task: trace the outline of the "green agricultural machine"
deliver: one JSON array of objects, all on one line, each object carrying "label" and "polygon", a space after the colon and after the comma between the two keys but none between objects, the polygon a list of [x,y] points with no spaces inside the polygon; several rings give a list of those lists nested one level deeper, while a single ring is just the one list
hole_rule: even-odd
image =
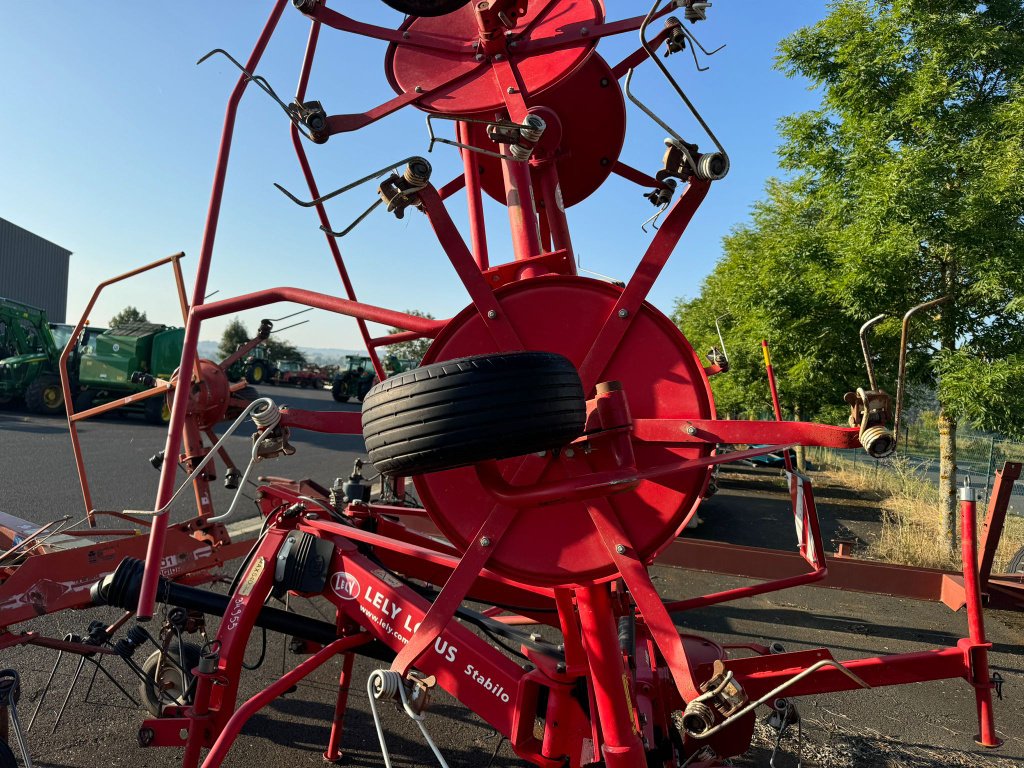
[{"label": "green agricultural machine", "polygon": [[[0,298],[0,405],[16,400],[23,400],[30,412],[59,414],[64,410],[63,396],[58,371],[59,357],[73,327],[48,323],[45,311],[16,301]],[[73,387],[77,385],[77,371],[82,348],[97,334],[88,327],[83,334],[84,341],[74,351],[68,362]]]},{"label": "green agricultural machine", "polygon": [[376,382],[377,378],[368,356],[360,356],[352,355],[347,357],[347,368],[338,372],[334,377],[331,390],[334,400],[338,402],[348,402],[351,397],[361,401],[363,397]]},{"label": "green agricultural machine", "polygon": [[[80,411],[150,388],[142,379],[146,375],[168,380],[179,365],[184,339],[184,329],[136,320],[111,329],[95,337],[95,345],[85,347],[78,366],[78,378],[80,389],[75,401],[75,410]],[[168,423],[170,414],[165,397],[151,397],[140,405],[148,422],[157,424]]]},{"label": "green agricultural machine", "polygon": [[[350,355],[347,359],[347,368],[335,374],[332,384],[332,396],[336,402],[347,402],[351,397],[361,401],[369,390],[378,380],[368,356]],[[418,361],[411,359],[401,359],[394,355],[387,355],[382,361],[385,373],[389,376],[418,367]]]}]

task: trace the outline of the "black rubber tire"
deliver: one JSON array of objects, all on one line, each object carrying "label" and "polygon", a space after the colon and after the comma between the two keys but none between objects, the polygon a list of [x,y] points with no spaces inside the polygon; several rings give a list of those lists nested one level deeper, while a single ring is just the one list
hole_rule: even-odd
[{"label": "black rubber tire", "polygon": [[1009,573],[1014,574],[1024,574],[1024,547],[1022,547],[1010,561],[1009,569]]},{"label": "black rubber tire", "polygon": [[332,396],[335,401],[341,403],[346,403],[350,400],[348,396],[341,387],[332,387]]},{"label": "black rubber tire", "polygon": [[413,475],[465,466],[485,460],[507,458],[561,447],[579,436],[584,429],[586,406],[581,381],[574,365],[563,356],[544,352],[518,352],[467,357],[433,364],[395,375],[374,386],[365,396],[362,411],[363,432],[370,461],[383,474]]},{"label": "black rubber tire", "polygon": [[[161,717],[163,708],[181,697],[181,670],[169,662],[164,665],[162,677],[175,686],[161,697],[156,685],[156,675],[159,665],[160,651],[154,651],[141,666],[146,678],[139,681],[139,693],[143,704],[154,717]],[[188,674],[186,679],[192,680],[191,670],[198,665],[201,653],[200,647],[194,643],[182,642],[185,658],[184,667]],[[176,662],[180,659],[176,641],[172,641],[166,653]],[[193,688],[192,687],[180,703],[191,704]]]},{"label": "black rubber tire", "polygon": [[394,9],[407,15],[416,16],[439,16],[453,12],[469,2],[469,0],[383,0],[387,5]]},{"label": "black rubber tire", "polygon": [[145,400],[143,404],[144,408],[144,415],[147,422],[154,425],[167,425],[170,421],[170,407],[167,403],[166,396],[156,395]]},{"label": "black rubber tire", "polygon": [[0,740],[0,768],[18,768],[18,764],[13,752],[7,742],[1,739]]},{"label": "black rubber tire", "polygon": [[40,375],[26,388],[25,397],[26,406],[32,413],[54,415],[64,413],[63,393],[61,389],[60,381],[56,376],[48,375]]},{"label": "black rubber tire", "polygon": [[361,402],[363,402],[371,390],[378,382],[375,376],[373,379],[369,379],[358,386],[357,399]]},{"label": "black rubber tire", "polygon": [[268,373],[267,368],[261,361],[256,361],[251,364],[246,372],[245,377],[248,383],[252,385],[256,385],[266,383],[268,378]]},{"label": "black rubber tire", "polygon": [[73,402],[75,411],[80,412],[91,409],[95,405],[95,401],[97,396],[97,390],[86,389],[79,392],[76,396]]}]

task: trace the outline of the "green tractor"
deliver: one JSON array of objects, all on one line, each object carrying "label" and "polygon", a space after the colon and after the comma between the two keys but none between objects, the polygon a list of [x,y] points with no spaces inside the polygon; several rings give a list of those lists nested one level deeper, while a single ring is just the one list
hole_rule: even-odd
[{"label": "green tractor", "polygon": [[[58,414],[64,411],[64,401],[58,369],[62,348],[59,344],[67,341],[73,328],[48,323],[45,311],[16,301],[0,298],[0,405],[19,399],[23,400],[31,412],[43,414]],[[77,367],[82,345],[80,343],[67,362],[73,387],[77,387]],[[66,329],[55,338],[55,330]]]},{"label": "green tractor", "polygon": [[240,381],[244,378],[250,385],[258,385],[275,384],[279,371],[277,364],[272,360],[266,348],[262,346],[254,346],[242,357],[230,365],[227,372],[229,381],[233,383]]},{"label": "green tractor", "polygon": [[[378,380],[368,356],[354,356],[347,357],[347,368],[335,374],[332,384],[332,395],[335,401],[347,402],[351,397],[361,401],[369,390]],[[411,359],[401,359],[392,354],[386,356],[382,362],[387,376],[410,370],[418,366],[418,361]]]},{"label": "green tractor", "polygon": [[[110,329],[94,338],[94,344],[84,347],[78,368],[78,380],[81,387],[75,401],[75,410],[80,411],[112,401],[149,388],[140,373],[168,380],[180,364],[185,330],[142,321],[133,321]],[[167,424],[170,414],[165,397],[151,397],[139,404],[148,422],[156,424]]]},{"label": "green tractor", "polygon": [[368,356],[360,356],[352,355],[347,357],[347,368],[338,372],[333,379],[331,391],[335,402],[348,402],[351,397],[361,401],[368,391],[378,380]]}]

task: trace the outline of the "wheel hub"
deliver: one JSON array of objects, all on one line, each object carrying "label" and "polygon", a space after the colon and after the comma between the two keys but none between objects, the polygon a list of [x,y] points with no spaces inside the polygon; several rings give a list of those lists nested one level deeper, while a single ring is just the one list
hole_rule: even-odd
[{"label": "wheel hub", "polygon": [[[714,409],[708,382],[696,353],[672,322],[652,306],[643,304],[599,380],[621,382],[633,418],[714,418]],[[561,585],[607,579],[618,573],[592,521],[585,501],[523,508],[496,546],[487,567],[524,584]],[[601,328],[605,325],[622,290],[610,284],[585,278],[547,276],[510,284],[496,293],[503,313],[527,349],[560,353],[579,367]],[[635,489],[606,497],[641,558],[651,559],[675,537],[697,507],[709,469],[698,469],[655,481],[642,481]],[[433,522],[455,546],[464,552],[495,504],[471,467],[417,476],[413,482]],[[431,346],[423,364],[499,350],[472,306],[455,317]],[[546,456],[542,482],[608,468],[609,456],[572,449]],[[667,446],[633,441],[638,469],[709,455],[709,446]],[[499,462],[506,481],[511,481],[523,458]]]}]

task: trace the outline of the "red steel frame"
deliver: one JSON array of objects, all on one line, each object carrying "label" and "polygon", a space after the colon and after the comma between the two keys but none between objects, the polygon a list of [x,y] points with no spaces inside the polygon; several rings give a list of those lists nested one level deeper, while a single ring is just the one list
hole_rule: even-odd
[{"label": "red steel frame", "polygon": [[[602,758],[609,767],[646,765],[644,741],[653,726],[636,712],[668,712],[695,698],[710,675],[710,660],[696,657],[668,614],[826,578],[827,568],[809,482],[794,472],[789,473],[801,557],[812,570],[775,581],[664,605],[605,497],[644,480],[712,466],[726,459],[714,456],[655,467],[635,467],[631,440],[666,444],[773,443],[732,457],[785,449],[796,444],[847,447],[857,444],[858,431],[808,423],[629,420],[623,393],[599,388],[593,411],[627,417],[590,439],[607,441],[615,450],[618,468],[537,484],[528,470],[510,484],[489,464],[477,465],[477,478],[500,504],[482,525],[476,544],[459,553],[380,517],[380,513],[422,516],[423,510],[369,509],[378,531],[317,519],[310,513],[286,519],[279,510],[300,500],[283,485],[264,487],[264,513],[275,517],[231,600],[231,612],[221,626],[216,670],[200,672],[194,705],[167,710],[172,717],[146,722],[148,744],[184,747],[184,766],[197,766],[203,747],[213,747],[203,765],[218,766],[246,718],[286,688],[335,655],[345,655],[342,688],[350,675],[350,654],[370,639],[382,642],[398,653],[392,668],[404,674],[413,666],[430,675],[508,738],[518,754],[540,766],[580,765]],[[575,272],[566,218],[560,205],[547,205],[539,222],[528,204],[536,184],[524,164],[503,160],[506,192],[518,192],[519,205],[509,207],[516,264],[490,268],[483,226],[481,185],[467,152],[465,175],[439,190],[428,184],[417,197],[497,351],[523,349],[517,333],[504,317],[485,272],[501,281]],[[982,744],[995,745],[982,614],[973,543],[973,502],[963,503],[966,598],[970,636],[952,648],[818,666],[832,658],[825,650],[719,659],[752,700],[786,683],[794,695],[958,677],[966,678],[977,691]],[[359,590],[326,589],[323,595],[337,607],[338,639],[235,711],[242,652],[273,582],[273,562],[292,527],[331,541],[335,547],[329,584],[340,574],[359,583]],[[629,597],[607,582],[540,588],[512,583],[487,569],[490,541],[498,541],[519,507],[565,498],[583,500]],[[328,240],[347,299],[283,286],[204,305],[237,108],[249,78],[243,74],[229,97],[180,367],[192,370],[202,320],[278,301],[290,301],[356,318],[378,373],[382,373],[366,323],[387,323],[407,330],[403,338],[437,337],[447,325],[358,302],[335,239]],[[663,267],[711,185],[693,177],[675,203],[609,315],[623,321],[606,323],[579,367],[585,390],[592,393]],[[463,599],[476,593],[498,602],[527,603],[526,617],[556,623],[563,631],[565,662],[557,665],[543,654],[531,653],[534,669],[520,666],[451,619]],[[323,2],[304,6],[312,24],[297,90],[302,100],[322,25],[390,41],[465,53],[463,43],[363,24],[327,8]],[[527,99],[504,55],[503,35],[481,37],[511,120],[522,120],[530,109]],[[643,16],[618,22],[566,27],[556,38],[521,41],[520,53],[547,51],[640,28]],[[153,518],[138,609],[140,620],[151,618],[168,528],[165,514]],[[284,411],[282,425],[347,435],[360,431],[355,415]],[[376,556],[409,575],[444,585],[432,605],[405,586],[380,577],[378,565],[357,549],[356,542],[372,545]],[[329,117],[328,135],[353,130],[429,96],[431,91],[404,93],[366,114]],[[637,639],[651,650],[634,670],[624,658],[613,629],[626,604],[638,612]],[[469,248],[447,214],[443,199],[464,185],[467,190],[473,248]],[[187,388],[177,387],[164,454],[179,454],[187,402]],[[277,0],[244,67],[254,73],[288,2]],[[752,721],[735,721],[712,742],[733,754],[745,747]],[[539,157],[538,194],[551,201],[558,186],[557,170]],[[290,134],[311,194],[317,197],[317,187],[295,125]],[[154,508],[163,508],[174,488],[174,468],[165,463]],[[612,70],[619,77],[646,57],[640,50]],[[649,176],[616,162],[615,172],[647,184]],[[336,716],[327,755],[338,751],[341,718]],[[589,679],[587,707],[573,694],[581,678]],[[537,715],[563,726],[533,734]],[[331,228],[325,209],[316,205],[321,224]],[[493,13],[510,4],[495,0]],[[769,367],[777,418],[778,401]]]}]

